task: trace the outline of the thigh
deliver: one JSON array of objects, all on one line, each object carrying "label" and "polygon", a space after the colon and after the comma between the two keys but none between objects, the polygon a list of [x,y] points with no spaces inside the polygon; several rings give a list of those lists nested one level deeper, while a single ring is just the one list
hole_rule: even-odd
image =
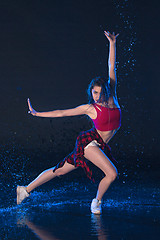
[{"label": "thigh", "polygon": [[85,149],[84,153],[84,157],[90,161],[105,173],[106,175],[112,172],[116,172],[117,174],[117,170],[115,166],[114,165],[106,155],[99,147],[95,146],[89,146],[89,147]]},{"label": "thigh", "polygon": [[[70,164],[67,162],[65,162],[63,166],[55,170],[55,173],[58,175],[63,175],[68,173],[76,169],[78,167],[73,166],[75,165]],[[54,168],[53,169],[54,171]]]}]

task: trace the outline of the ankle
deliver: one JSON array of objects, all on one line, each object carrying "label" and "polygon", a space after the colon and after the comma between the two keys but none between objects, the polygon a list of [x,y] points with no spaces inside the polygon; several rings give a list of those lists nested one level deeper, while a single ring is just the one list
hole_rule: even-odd
[{"label": "ankle", "polygon": [[30,193],[30,192],[26,186],[26,191],[29,195]]},{"label": "ankle", "polygon": [[102,200],[102,199],[97,197],[96,198],[100,203]]}]

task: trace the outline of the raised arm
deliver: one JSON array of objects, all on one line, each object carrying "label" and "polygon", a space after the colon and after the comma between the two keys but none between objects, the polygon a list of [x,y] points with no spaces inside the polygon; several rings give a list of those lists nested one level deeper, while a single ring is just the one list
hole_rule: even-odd
[{"label": "raised arm", "polygon": [[88,115],[90,105],[89,104],[81,105],[75,108],[63,110],[57,110],[45,112],[38,112],[33,109],[31,104],[30,99],[28,99],[28,103],[29,111],[28,113],[32,114],[33,116],[42,117],[48,117],[52,118],[59,117],[71,116],[82,115],[84,114]]},{"label": "raised arm", "polygon": [[116,75],[116,67],[115,69],[116,61],[116,39],[119,34],[115,35],[115,33],[111,34],[110,32],[104,31],[105,36],[106,36],[109,41],[110,45],[109,46],[109,57],[108,61],[109,73],[109,82],[112,92],[113,95],[116,95],[116,86],[117,82]]}]

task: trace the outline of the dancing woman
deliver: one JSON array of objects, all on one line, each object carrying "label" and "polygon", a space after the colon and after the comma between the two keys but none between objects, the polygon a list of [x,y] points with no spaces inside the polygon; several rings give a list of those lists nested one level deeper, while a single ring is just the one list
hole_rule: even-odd
[{"label": "dancing woman", "polygon": [[[86,158],[104,172],[104,178],[100,181],[96,197],[92,200],[91,207],[91,212],[95,214],[101,214],[102,210],[101,205],[101,201],[104,194],[107,190],[112,182],[117,178],[117,170],[113,163],[113,158],[111,154],[109,146],[107,144],[117,131],[121,124],[121,113],[116,94],[116,87],[117,83],[115,66],[116,56],[116,39],[118,35],[112,34],[109,32],[104,31],[105,36],[109,41],[109,57],[108,61],[109,69],[109,80],[105,81],[100,77],[93,79],[89,85],[88,92],[89,103],[87,104],[81,105],[75,108],[64,110],[58,110],[46,112],[37,112],[32,107],[29,99],[28,98],[29,113],[38,117],[50,117],[48,118],[81,115],[85,114],[91,118],[94,124],[93,128],[80,134],[77,138],[75,147],[73,152],[66,157],[55,166],[42,172],[36,179],[26,186],[17,186],[17,204],[20,204],[24,199],[30,195],[30,192],[39,186],[58,176],[66,174],[74,170],[79,167],[82,167],[89,178],[93,180],[92,172],[85,160]],[[107,154],[103,153],[107,150]]]}]

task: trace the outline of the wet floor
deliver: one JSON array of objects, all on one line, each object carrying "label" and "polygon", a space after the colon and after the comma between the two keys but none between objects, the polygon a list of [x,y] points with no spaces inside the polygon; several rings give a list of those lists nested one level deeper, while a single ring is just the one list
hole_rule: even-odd
[{"label": "wet floor", "polygon": [[17,206],[15,192],[16,182],[10,181],[5,177],[1,177],[0,192],[1,197],[0,218],[0,239],[15,239],[19,240],[26,239],[43,239],[47,240],[80,239],[116,240],[147,239],[159,239],[160,233],[160,207],[159,198],[160,188],[153,183],[147,184],[142,181],[134,183],[131,180],[124,183],[118,180],[110,188],[104,198],[103,203],[103,214],[100,216],[94,215],[90,213],[90,203],[95,194],[98,181],[95,185],[86,179],[81,179],[74,181],[71,179],[57,179],[46,184],[34,191],[21,205]]}]

